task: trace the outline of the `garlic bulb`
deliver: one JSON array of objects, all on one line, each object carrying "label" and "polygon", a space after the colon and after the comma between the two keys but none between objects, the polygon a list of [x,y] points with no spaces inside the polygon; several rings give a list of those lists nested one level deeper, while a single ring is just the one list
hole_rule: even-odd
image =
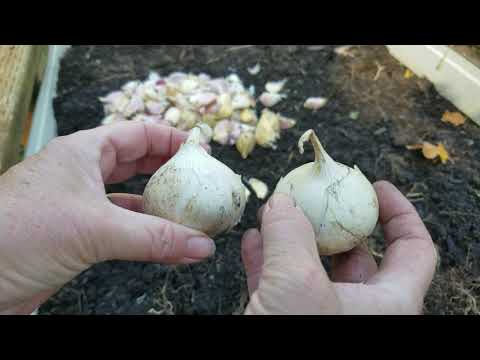
[{"label": "garlic bulb", "polygon": [[379,205],[376,193],[372,185],[357,167],[351,168],[336,162],[327,154],[313,130],[309,130],[301,138],[298,145],[301,153],[303,154],[303,144],[307,141],[311,142],[315,151],[315,162],[306,164],[294,170],[279,181],[275,193],[283,193],[291,196],[302,209],[313,226],[320,255],[332,255],[349,251],[365,240],[375,229],[379,216]]},{"label": "garlic bulb", "polygon": [[187,140],[173,157],[156,172],[147,184],[144,194],[144,210],[146,214],[160,217],[168,220],[203,232],[212,238],[229,231],[235,227],[240,221],[246,206],[245,188],[240,177],[222,163],[208,154],[200,145],[202,131],[201,127],[195,127],[191,132]]},{"label": "garlic bulb", "polygon": [[316,111],[322,108],[327,105],[328,101],[326,98],[318,97],[314,97],[307,99],[304,104],[304,107],[307,109],[311,110]]}]

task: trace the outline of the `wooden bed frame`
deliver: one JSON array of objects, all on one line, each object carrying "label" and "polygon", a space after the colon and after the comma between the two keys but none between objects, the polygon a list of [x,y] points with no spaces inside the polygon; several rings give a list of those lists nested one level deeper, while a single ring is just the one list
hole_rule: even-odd
[{"label": "wooden bed frame", "polygon": [[29,118],[30,120],[35,85],[41,82],[47,62],[48,54],[48,45],[0,45],[0,174],[1,174],[17,163],[22,160],[22,144],[26,136],[25,131],[29,130]]}]

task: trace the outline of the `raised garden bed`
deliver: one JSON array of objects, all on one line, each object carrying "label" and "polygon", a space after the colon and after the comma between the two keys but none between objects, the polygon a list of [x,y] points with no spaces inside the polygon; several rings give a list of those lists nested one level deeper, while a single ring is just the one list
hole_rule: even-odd
[{"label": "raised garden bed", "polygon": [[[299,155],[296,146],[299,136],[308,128],[315,128],[332,157],[346,164],[357,164],[371,181],[383,179],[389,180],[410,196],[429,229],[439,249],[442,260],[440,269],[427,299],[426,310],[428,314],[454,313],[458,314],[479,312],[474,300],[480,297],[478,282],[480,275],[480,221],[480,128],[469,120],[460,128],[440,121],[445,111],[458,111],[454,105],[438,94],[429,79],[405,78],[405,68],[382,46],[364,46],[351,49],[347,55],[338,55],[332,46],[190,46],[145,45],[141,46],[73,46],[62,62],[54,108],[59,136],[98,126],[103,118],[103,107],[97,98],[121,87],[127,81],[137,79],[143,80],[152,69],[164,75],[175,71],[204,72],[218,77],[236,72],[246,84],[262,89],[267,81],[288,78],[289,97],[274,109],[298,120],[298,126],[283,133],[276,151],[257,148],[248,160],[242,160],[235,148],[213,145],[213,154],[242,175],[261,179],[273,188],[281,176],[303,163],[313,154],[309,148],[305,157]],[[224,314],[241,313],[247,300],[245,277],[240,258],[240,238],[247,228],[256,226],[256,212],[262,202],[252,197],[241,225],[232,233],[219,240],[216,257],[208,262],[193,266],[173,267],[151,264],[112,262],[97,265],[70,283],[40,309],[41,314],[143,314],[152,309],[162,314]],[[424,142],[443,143],[450,155],[450,161],[443,165],[425,159],[420,152],[407,150],[405,146]],[[107,187],[108,192],[142,193],[148,177],[141,176],[121,184]],[[309,96],[324,96],[330,99],[328,105],[316,113],[303,109],[303,103]],[[377,231],[371,239],[371,248],[379,254],[383,251],[381,231]],[[246,69],[260,62],[263,70],[256,76],[250,75]]]},{"label": "raised garden bed", "polygon": [[42,79],[47,58],[47,45],[0,45],[0,175],[22,159],[23,147],[26,143],[24,132],[29,130],[31,122],[31,113],[35,99],[37,85]]}]

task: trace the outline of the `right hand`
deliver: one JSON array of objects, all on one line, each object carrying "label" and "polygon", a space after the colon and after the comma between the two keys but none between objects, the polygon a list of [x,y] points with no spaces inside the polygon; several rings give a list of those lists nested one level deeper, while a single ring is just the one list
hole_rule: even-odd
[{"label": "right hand", "polygon": [[375,185],[380,205],[380,222],[383,228],[387,249],[379,268],[365,244],[347,253],[333,257],[331,278],[326,274],[317,251],[313,229],[306,217],[290,198],[284,195],[274,195],[259,213],[261,230],[252,229],[245,233],[242,243],[242,257],[246,270],[251,298],[246,310],[246,315],[265,314],[375,314],[381,315],[408,314],[421,314],[425,296],[432,282],[437,262],[436,249],[426,228],[412,204],[390,183],[380,182]]}]

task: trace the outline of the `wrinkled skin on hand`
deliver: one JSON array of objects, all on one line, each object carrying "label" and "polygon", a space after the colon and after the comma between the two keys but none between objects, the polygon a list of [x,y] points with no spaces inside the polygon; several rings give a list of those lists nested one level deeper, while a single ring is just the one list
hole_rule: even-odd
[{"label": "wrinkled skin on hand", "polygon": [[108,260],[147,261],[168,264],[188,264],[200,261],[212,255],[215,249],[213,241],[201,233],[143,213],[143,197],[129,194],[105,194],[105,184],[121,182],[137,174],[152,174],[176,152],[182,142],[186,140],[187,134],[169,127],[131,122],[106,126],[55,139],[43,151],[12,168],[0,178],[0,314],[29,314],[66,283],[96,263]]},{"label": "wrinkled skin on hand", "polygon": [[251,298],[245,314],[295,314],[300,315],[319,314],[363,314],[378,315],[421,314],[425,295],[433,279],[437,262],[437,253],[431,237],[412,204],[390,183],[380,182],[375,185],[380,204],[380,222],[383,228],[387,249],[379,267],[364,244],[350,252],[333,257],[332,272],[329,276],[323,267],[317,251],[313,229],[301,210],[290,198],[284,195],[274,195],[259,212],[260,230],[253,229],[246,232],[242,241],[242,255],[247,274]]}]

